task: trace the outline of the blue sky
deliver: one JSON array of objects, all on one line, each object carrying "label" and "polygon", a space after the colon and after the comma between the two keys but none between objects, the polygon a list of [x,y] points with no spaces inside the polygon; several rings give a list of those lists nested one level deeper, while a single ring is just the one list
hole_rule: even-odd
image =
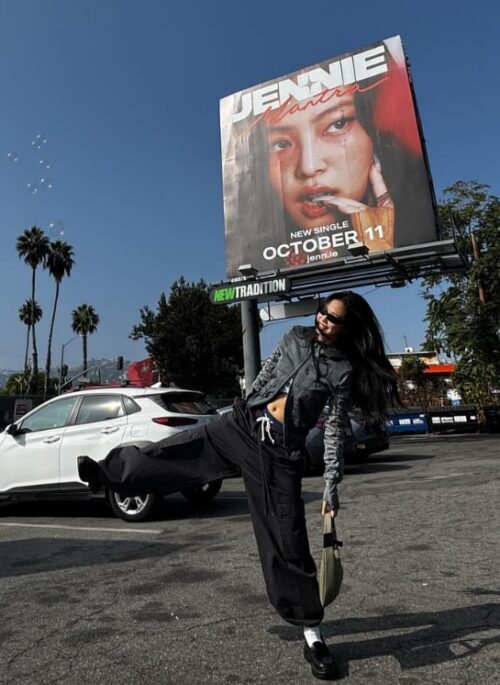
[{"label": "blue sky", "polygon": [[[30,294],[30,272],[15,253],[16,237],[32,225],[42,226],[52,238],[62,237],[74,246],[76,265],[70,278],[63,282],[52,353],[57,364],[61,348],[72,336],[70,311],[83,302],[93,305],[102,319],[98,330],[89,340],[89,356],[144,358],[144,346],[127,338],[143,304],[154,305],[177,277],[217,282],[225,278],[218,102],[222,96],[400,33],[410,60],[436,193],[457,179],[479,179],[500,195],[498,112],[500,108],[498,84],[500,9],[489,0],[478,0],[467,7],[448,0],[367,2],[253,0],[250,4],[219,0],[176,3],[159,0],[0,0],[0,87],[2,110],[0,133],[1,240],[0,265],[0,368],[20,368],[23,362],[25,334],[16,310]],[[400,351],[406,342],[418,349],[425,335],[424,308],[417,283],[400,290],[363,288],[384,326],[388,350]],[[38,273],[38,299],[46,315],[37,330],[43,366],[54,286],[46,273]],[[267,355],[290,322],[266,326],[261,337],[263,355]],[[66,347],[65,360],[76,365],[82,357],[77,340]],[[38,185],[35,195],[26,187],[30,182]]]}]

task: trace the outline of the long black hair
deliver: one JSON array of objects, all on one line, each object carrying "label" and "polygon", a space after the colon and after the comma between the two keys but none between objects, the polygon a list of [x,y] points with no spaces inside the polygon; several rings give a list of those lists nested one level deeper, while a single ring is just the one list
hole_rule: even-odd
[{"label": "long black hair", "polygon": [[371,307],[363,297],[351,291],[340,291],[332,294],[321,302],[322,308],[335,299],[344,302],[346,310],[345,323],[341,332],[335,342],[335,346],[344,353],[351,363],[354,371],[353,396],[354,405],[370,416],[380,420],[385,417],[390,406],[401,405],[397,384],[398,376],[385,354],[383,337],[380,325]]}]

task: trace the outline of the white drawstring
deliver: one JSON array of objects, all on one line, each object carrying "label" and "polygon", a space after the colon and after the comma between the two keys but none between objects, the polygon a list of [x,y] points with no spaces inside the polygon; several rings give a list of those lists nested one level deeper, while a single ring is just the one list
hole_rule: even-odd
[{"label": "white drawstring", "polygon": [[271,432],[271,422],[270,417],[264,414],[255,418],[255,423],[254,430],[256,430],[257,448],[262,484],[264,505],[264,509],[266,516],[271,509],[272,515],[276,515],[274,505],[270,494],[266,471],[266,467],[264,462],[263,445],[266,439],[266,433],[272,445],[276,444]]},{"label": "white drawstring", "polygon": [[269,417],[265,415],[256,418],[256,423],[259,424],[260,430],[260,438],[261,442],[265,442],[266,434],[272,444],[275,444],[275,440],[272,436],[271,429],[271,421]]}]

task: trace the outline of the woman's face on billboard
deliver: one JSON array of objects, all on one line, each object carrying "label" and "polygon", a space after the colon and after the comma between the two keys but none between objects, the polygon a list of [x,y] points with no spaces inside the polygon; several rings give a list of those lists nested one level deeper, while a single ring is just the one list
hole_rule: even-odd
[{"label": "woman's face on billboard", "polygon": [[284,116],[270,117],[267,123],[267,139],[269,151],[269,169],[270,181],[294,223],[303,228],[312,228],[321,224],[344,217],[334,205],[321,203],[321,195],[361,201],[367,190],[370,170],[373,163],[373,148],[371,139],[357,118],[353,95],[342,95],[316,104],[313,99],[299,103],[300,111],[287,112]]}]

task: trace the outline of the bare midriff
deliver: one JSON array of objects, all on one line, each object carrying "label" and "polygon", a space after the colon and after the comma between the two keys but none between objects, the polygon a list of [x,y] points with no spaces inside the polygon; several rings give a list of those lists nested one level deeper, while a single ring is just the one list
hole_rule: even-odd
[{"label": "bare midriff", "polygon": [[267,409],[274,418],[282,423],[284,423],[286,401],[287,401],[287,394],[279,393],[267,404]]}]

